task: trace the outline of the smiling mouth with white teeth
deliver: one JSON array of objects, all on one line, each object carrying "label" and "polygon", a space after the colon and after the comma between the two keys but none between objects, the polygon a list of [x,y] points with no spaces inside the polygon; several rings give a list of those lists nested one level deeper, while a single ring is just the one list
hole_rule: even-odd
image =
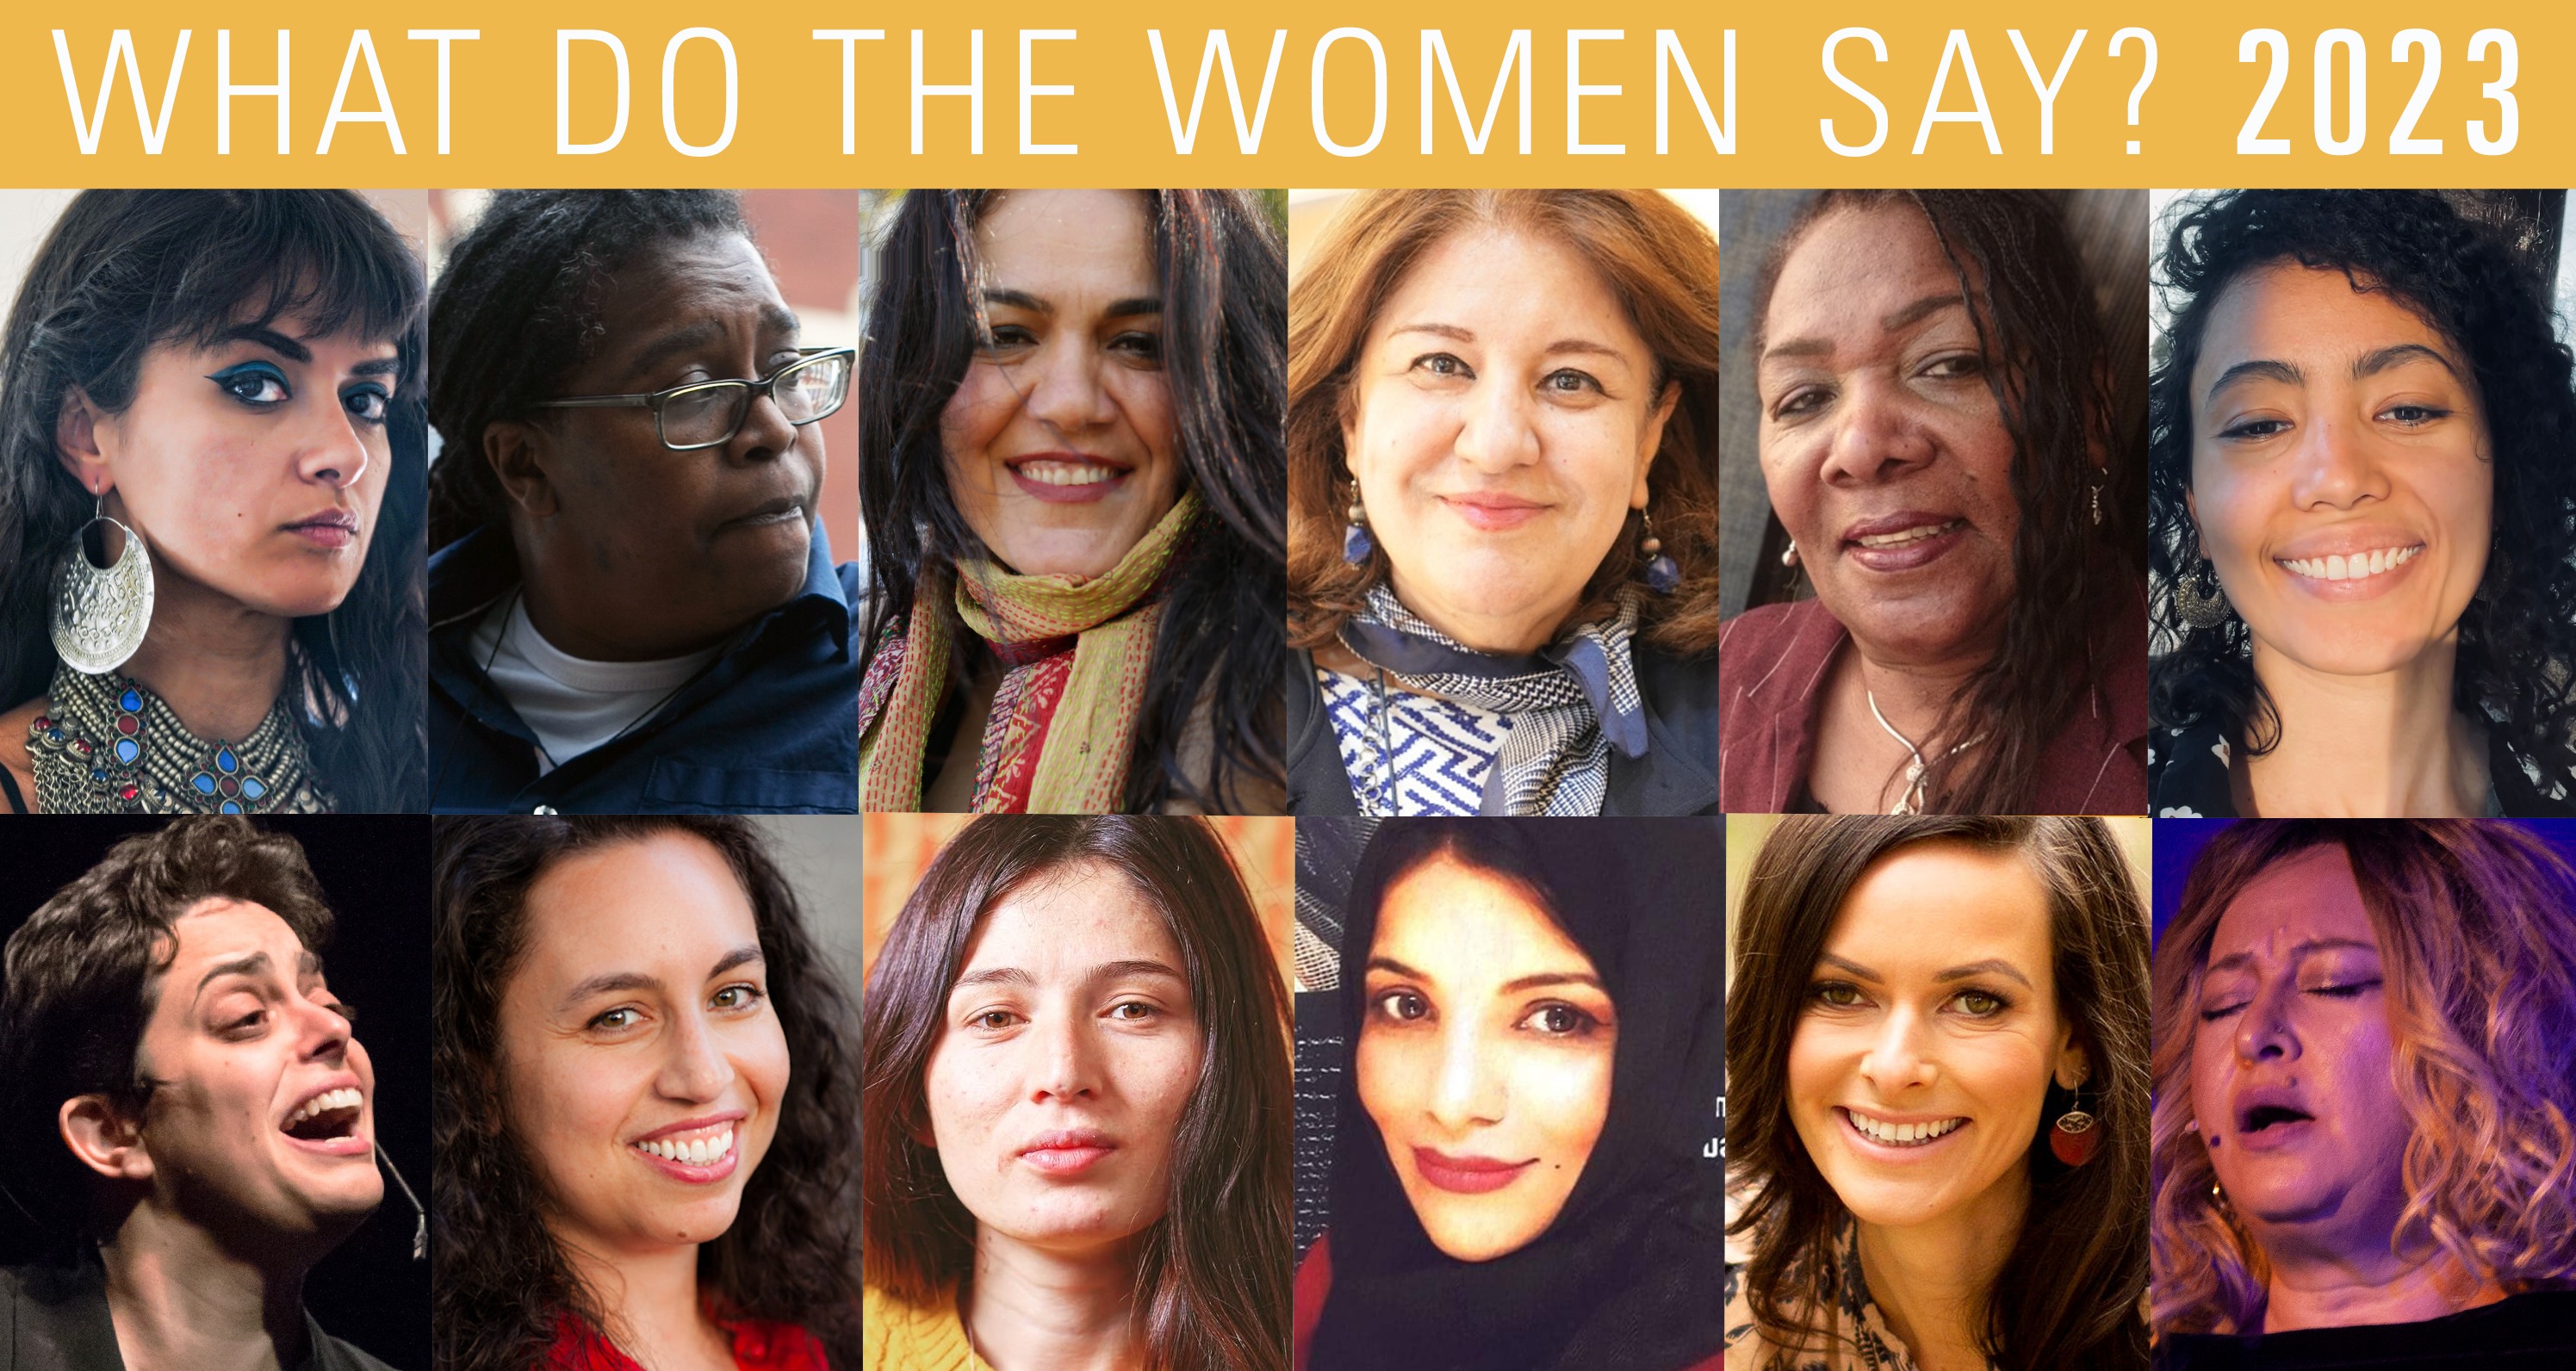
[{"label": "smiling mouth with white teeth", "polygon": [[2330,581],[2358,580],[2397,569],[2414,559],[2424,549],[2422,543],[2406,547],[2376,549],[2366,553],[2329,555],[2324,557],[2289,559],[2275,559],[2276,564],[2295,575]]},{"label": "smiling mouth with white teeth", "polygon": [[312,1141],[349,1136],[353,1134],[362,1111],[364,1097],[357,1088],[344,1087],[324,1092],[305,1102],[280,1126],[282,1131],[295,1138]]},{"label": "smiling mouth with white teeth", "polygon": [[1098,463],[1037,460],[1019,464],[1012,469],[1018,474],[1037,483],[1056,486],[1079,486],[1105,483],[1122,474],[1118,468]]},{"label": "smiling mouth with white teeth", "polygon": [[1967,1121],[1965,1117],[1956,1117],[1930,1122],[1904,1124],[1879,1121],[1847,1107],[1839,1110],[1857,1131],[1874,1142],[1893,1147],[1923,1146],[1951,1133]]},{"label": "smiling mouth with white teeth", "polygon": [[734,1129],[728,1125],[715,1134],[705,1138],[648,1140],[631,1144],[637,1149],[663,1160],[691,1166],[709,1166],[721,1161],[732,1152],[734,1144]]},{"label": "smiling mouth with white teeth", "polygon": [[1900,547],[1944,535],[1960,527],[1965,520],[1954,519],[1943,523],[1921,525],[1892,533],[1860,536],[1852,540],[1857,546],[1872,549],[1884,549]]}]

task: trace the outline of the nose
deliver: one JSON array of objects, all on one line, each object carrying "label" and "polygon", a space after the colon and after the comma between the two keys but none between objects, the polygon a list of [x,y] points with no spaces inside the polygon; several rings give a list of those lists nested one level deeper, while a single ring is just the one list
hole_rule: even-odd
[{"label": "nose", "polygon": [[2320,411],[2307,423],[2293,452],[2292,497],[2295,508],[2348,509],[2366,499],[2386,495],[2384,475],[2374,459],[2368,433],[2334,414]]},{"label": "nose", "polygon": [[1101,360],[1089,349],[1067,339],[1051,339],[1017,367],[1019,383],[1028,386],[1022,404],[1027,413],[1060,434],[1076,433],[1114,422],[1118,412],[1116,401],[1102,379]]},{"label": "nose", "polygon": [[307,1060],[335,1063],[345,1056],[354,1038],[353,1027],[348,1017],[337,1010],[309,1000],[297,999],[303,1035],[303,1056]]},{"label": "nose", "polygon": [[1037,1054],[1030,1093],[1032,1101],[1066,1102],[1096,1098],[1098,1091],[1098,1068],[1093,1037],[1087,1021],[1077,1014],[1059,1013],[1036,1025],[1032,1036]]},{"label": "nose", "polygon": [[720,1097],[733,1081],[734,1072],[709,1024],[701,1013],[683,1013],[676,1018],[656,1080],[657,1091],[666,1098],[694,1103],[711,1102]]},{"label": "nose", "polygon": [[1509,1095],[1499,1071],[1490,1063],[1481,1038],[1472,1025],[1453,1023],[1443,1030],[1439,1045],[1440,1056],[1429,1111],[1432,1120],[1449,1133],[1462,1133],[1474,1127],[1500,1122],[1508,1110]]},{"label": "nose", "polygon": [[1916,413],[1914,400],[1892,381],[1864,375],[1853,380],[1846,388],[1818,477],[1827,485],[1866,485],[1890,480],[1931,461],[1937,448]]},{"label": "nose", "polygon": [[1937,1065],[1923,1053],[1920,1037],[1923,1026],[1919,1017],[1909,1010],[1900,1008],[1887,1014],[1862,1058],[1859,1072],[1880,1094],[1889,1095],[1935,1083],[1938,1075]]},{"label": "nose", "polygon": [[1500,472],[1539,460],[1542,447],[1534,419],[1535,409],[1532,397],[1519,388],[1503,384],[1477,384],[1464,403],[1460,429],[1451,447],[1457,457],[1482,472]]},{"label": "nose", "polygon": [[2291,998],[2296,992],[2295,985],[2285,980],[2264,988],[2247,1004],[2235,1037],[2235,1049],[2241,1063],[2250,1065],[2269,1060],[2295,1062],[2303,1055],[2303,1048],[2290,1017]]},{"label": "nose", "polygon": [[740,426],[726,447],[727,454],[738,462],[770,461],[795,445],[801,432],[786,416],[772,393],[765,392],[752,397]]},{"label": "nose", "polygon": [[371,457],[360,422],[343,404],[335,402],[326,407],[316,406],[321,413],[298,456],[298,476],[307,482],[343,491],[355,485],[365,474]]}]

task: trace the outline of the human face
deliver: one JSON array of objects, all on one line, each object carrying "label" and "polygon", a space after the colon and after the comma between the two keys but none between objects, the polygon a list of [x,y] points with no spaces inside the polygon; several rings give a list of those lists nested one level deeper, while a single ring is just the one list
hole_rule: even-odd
[{"label": "human face", "polygon": [[2483,575],[2491,537],[2494,471],[2482,405],[2463,351],[2383,289],[2358,289],[2341,271],[2282,263],[2247,272],[2226,287],[2212,307],[2192,377],[2192,509],[2203,549],[2262,656],[2278,653],[2313,671],[2354,675],[2389,672],[2437,645],[2447,650]]},{"label": "human face", "polygon": [[142,1136],[157,1192],[174,1207],[214,1226],[237,1224],[318,1255],[360,1224],[384,1197],[373,1154],[373,1071],[315,957],[280,916],[260,904],[208,898],[175,921],[171,964],[151,980],[149,1013],[137,1052],[137,1072],[155,1084],[144,1113]]},{"label": "human face", "polygon": [[560,1243],[594,1255],[639,1254],[713,1240],[731,1227],[745,1186],[773,1139],[791,1067],[786,1043],[768,988],[753,910],[739,880],[717,850],[692,835],[663,833],[563,857],[540,875],[525,898],[526,947],[501,992],[499,1065],[506,1124],[534,1166],[550,1202],[545,1219]]},{"label": "human face", "polygon": [[1964,1223],[1980,1232],[2018,1223],[2029,1193],[2028,1163],[2050,1078],[2070,1087],[2084,1079],[2084,1061],[2054,997],[2048,900],[2043,884],[2021,856],[1935,840],[1903,846],[1874,864],[1851,889],[1824,945],[1790,1044],[1788,1071],[1791,1119],[1807,1154],[1861,1224],[1893,1228]]},{"label": "human face", "polygon": [[2278,861],[2248,884],[2223,913],[2214,932],[2198,1004],[2190,1067],[2192,1113],[2226,1197],[2254,1236],[2269,1248],[2287,1237],[2384,1259],[2405,1197],[2401,1160],[2412,1129],[2395,1087],[2393,1048],[2380,945],[2342,848],[2322,845]]},{"label": "human face", "polygon": [[324,614],[343,602],[361,571],[390,476],[387,418],[398,366],[395,342],[341,333],[312,337],[300,316],[268,322],[242,321],[209,345],[181,339],[156,343],[144,354],[133,402],[117,415],[92,413],[74,405],[89,433],[66,447],[96,451],[99,470],[75,459],[71,466],[90,489],[112,489],[106,511],[143,533],[158,575],[200,586],[260,613],[288,617]]},{"label": "human face", "polygon": [[1997,362],[1982,349],[1959,279],[1920,208],[1897,204],[1829,212],[1799,239],[1782,269],[1764,321],[1757,375],[1760,462],[1772,509],[1792,538],[1817,595],[1872,660],[1932,664],[1991,653],[2015,592],[2012,553],[2021,513],[2010,486],[2014,443],[1988,379]]},{"label": "human face", "polygon": [[947,1182],[987,1238],[998,1237],[1044,1250],[1079,1253],[1121,1244],[1163,1218],[1168,1205],[1174,1136],[1198,1079],[1205,1040],[1176,942],[1164,918],[1127,878],[1105,865],[1084,863],[1032,878],[990,908],[969,943],[923,1078],[928,1124]]},{"label": "human face", "polygon": [[[716,641],[793,596],[804,583],[816,500],[825,465],[822,425],[792,426],[771,396],[753,401],[736,436],[718,448],[680,452],[664,447],[649,408],[549,409],[542,423],[494,426],[495,432],[532,441],[544,484],[524,486],[541,544],[536,576],[562,604],[557,622],[539,626],[574,655],[630,659],[671,655]],[[798,358],[798,324],[753,245],[738,234],[650,244],[616,272],[602,310],[599,348],[560,383],[560,397],[648,393],[691,382],[765,377]]]},{"label": "human face", "polygon": [[1517,883],[1442,855],[1418,867],[1387,888],[1365,968],[1366,1006],[1354,1059],[1358,1093],[1417,1218],[1436,1247],[1461,1261],[1483,1262],[1527,1246],[1551,1226],[1573,1191],[1607,1120],[1618,1031],[1616,1010],[1591,961]]},{"label": "human face", "polygon": [[1413,613],[1472,648],[1526,652],[1547,642],[1579,606],[1582,591],[1620,534],[1628,512],[1648,505],[1648,474],[1679,386],[1656,387],[1657,362],[1608,281],[1573,247],[1555,238],[1477,228],[1440,239],[1401,279],[1376,313],[1355,366],[1343,445],[1375,542],[1387,552],[1396,594]]},{"label": "human face", "polygon": [[1002,193],[983,213],[975,232],[990,331],[941,414],[946,479],[957,511],[993,556],[1018,573],[1091,579],[1109,572],[1177,502],[1183,481],[1163,351],[1161,287],[1147,202],[1124,191],[1026,190]]}]

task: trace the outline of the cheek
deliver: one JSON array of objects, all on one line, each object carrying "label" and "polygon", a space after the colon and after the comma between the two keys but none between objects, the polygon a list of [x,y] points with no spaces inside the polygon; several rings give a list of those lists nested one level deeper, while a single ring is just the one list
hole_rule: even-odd
[{"label": "cheek", "polygon": [[1197,1032],[1131,1044],[1113,1059],[1122,1093],[1127,1094],[1163,1140],[1168,1141],[1189,1103],[1199,1075],[1202,1040]]},{"label": "cheek", "polygon": [[1535,1123],[1555,1161],[1571,1172],[1581,1169],[1606,1123],[1610,1097],[1613,1051],[1608,1043],[1578,1049],[1532,1047],[1516,1050],[1510,1063],[1513,1108]]},{"label": "cheek", "polygon": [[1366,494],[1382,492],[1382,502],[1394,504],[1404,483],[1415,473],[1433,466],[1446,457],[1460,424],[1451,406],[1396,384],[1363,386],[1347,459]]},{"label": "cheek", "polygon": [[1818,505],[1815,458],[1822,456],[1823,439],[1815,433],[1804,431],[1764,433],[1759,440],[1758,463],[1773,514],[1792,537],[1816,541],[1821,537],[1813,527]]},{"label": "cheek", "polygon": [[1166,373],[1113,369],[1105,374],[1104,383],[1153,464],[1168,468],[1174,453],[1175,422],[1169,381]]},{"label": "cheek", "polygon": [[955,1147],[979,1147],[1002,1112],[1007,1109],[1016,1076],[1006,1043],[963,1052],[944,1042],[934,1052],[924,1071],[925,1120],[933,1136],[933,1145],[946,1157]]},{"label": "cheek", "polygon": [[1422,1084],[1427,1078],[1428,1065],[1408,1039],[1364,1025],[1354,1057],[1355,1088],[1363,1108],[1383,1135],[1397,1121],[1419,1108]]},{"label": "cheek", "polygon": [[1020,407],[1020,397],[1001,368],[982,361],[971,362],[942,412],[940,422],[944,448],[952,464],[986,457],[986,449],[1000,434]]}]

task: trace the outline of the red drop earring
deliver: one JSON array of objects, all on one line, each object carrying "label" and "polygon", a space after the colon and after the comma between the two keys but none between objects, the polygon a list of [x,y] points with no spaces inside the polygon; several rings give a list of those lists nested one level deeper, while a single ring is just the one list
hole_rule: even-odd
[{"label": "red drop earring", "polygon": [[2100,1134],[2096,1117],[2082,1109],[2082,1087],[2077,1087],[2068,1109],[2056,1119],[2049,1132],[2050,1149],[2058,1160],[2070,1167],[2081,1167],[2091,1160],[2099,1146]]}]

